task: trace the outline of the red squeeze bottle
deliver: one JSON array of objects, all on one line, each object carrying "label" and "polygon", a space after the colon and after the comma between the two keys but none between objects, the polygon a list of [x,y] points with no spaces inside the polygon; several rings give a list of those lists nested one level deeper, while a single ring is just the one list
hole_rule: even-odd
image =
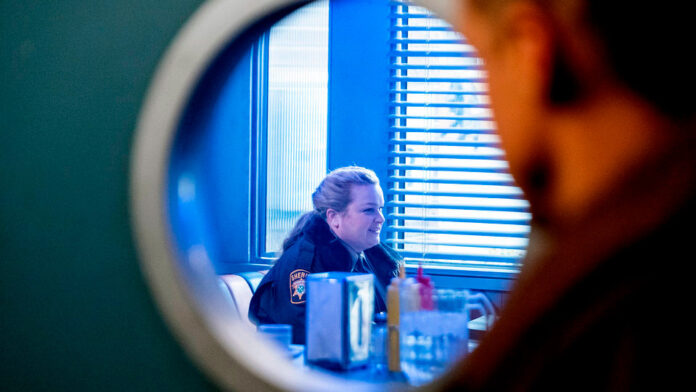
[{"label": "red squeeze bottle", "polygon": [[433,291],[433,284],[429,276],[424,276],[423,271],[422,265],[420,262],[417,271],[416,281],[420,284],[419,288],[419,292],[421,300],[421,310],[434,310]]}]

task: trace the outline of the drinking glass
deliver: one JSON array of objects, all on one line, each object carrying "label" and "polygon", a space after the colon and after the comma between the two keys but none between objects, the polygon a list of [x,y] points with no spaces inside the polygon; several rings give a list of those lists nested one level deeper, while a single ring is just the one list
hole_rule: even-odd
[{"label": "drinking glass", "polygon": [[280,348],[284,350],[289,350],[291,345],[292,339],[292,325],[286,324],[263,324],[258,326],[258,332],[272,341]]},{"label": "drinking glass", "polygon": [[[402,292],[402,311],[400,317],[400,361],[402,369],[412,385],[422,385],[432,380],[446,370],[451,364],[469,353],[469,331],[470,311],[477,310],[489,320],[493,320],[495,313],[493,306],[484,294],[458,289],[440,289],[432,291],[430,299],[433,309],[418,307],[418,297],[407,289]],[[421,303],[428,303],[422,300],[423,293],[419,293]]]}]

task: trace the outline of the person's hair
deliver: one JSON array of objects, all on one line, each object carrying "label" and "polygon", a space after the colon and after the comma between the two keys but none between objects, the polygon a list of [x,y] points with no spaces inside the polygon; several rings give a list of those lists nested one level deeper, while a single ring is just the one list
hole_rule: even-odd
[{"label": "person's hair", "polygon": [[651,2],[587,0],[587,17],[590,24],[604,41],[609,63],[621,80],[630,88],[653,104],[664,113],[678,120],[688,120],[694,117],[693,91],[696,87],[694,56],[689,55],[691,48],[689,41],[696,31],[693,21],[693,13],[688,11],[688,2],[671,1]]},{"label": "person's hair", "polygon": [[[696,88],[696,56],[690,56],[689,38],[694,36],[695,30],[692,13],[688,11],[688,2],[669,0],[661,2],[650,2],[591,0],[579,0],[584,14],[580,16],[600,40],[602,47],[599,53],[606,53],[606,63],[621,83],[655,106],[658,110],[677,121],[693,121],[696,107],[693,103],[693,93]],[[570,101],[581,93],[582,86],[578,85],[563,58],[556,57],[552,79],[551,101],[562,103]],[[489,13],[494,12],[503,4],[514,0],[473,0],[478,8]],[[562,7],[567,0],[532,0],[548,8]]]},{"label": "person's hair", "polygon": [[325,220],[327,210],[332,209],[338,212],[343,212],[352,200],[351,190],[354,185],[378,185],[379,181],[378,177],[372,170],[357,166],[349,166],[336,169],[327,174],[312,194],[313,210],[305,213],[299,218],[290,233],[283,242],[283,252],[294,244],[305,226],[312,216],[318,216]]}]

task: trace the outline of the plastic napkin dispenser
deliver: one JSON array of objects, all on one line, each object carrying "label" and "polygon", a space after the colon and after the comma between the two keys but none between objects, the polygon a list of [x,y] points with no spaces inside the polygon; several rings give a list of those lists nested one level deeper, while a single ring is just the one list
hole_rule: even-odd
[{"label": "plastic napkin dispenser", "polygon": [[313,273],[307,276],[306,341],[306,362],[330,369],[347,369],[367,365],[369,358],[369,350],[374,304],[374,286],[373,275],[367,274],[340,272]]}]

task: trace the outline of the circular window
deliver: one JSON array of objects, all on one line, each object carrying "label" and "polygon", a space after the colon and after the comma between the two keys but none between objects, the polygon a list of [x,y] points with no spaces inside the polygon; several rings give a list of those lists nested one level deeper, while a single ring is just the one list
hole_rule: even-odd
[{"label": "circular window", "polygon": [[219,287],[213,259],[217,257],[217,237],[211,220],[217,207],[215,196],[206,191],[208,182],[220,180],[210,148],[218,141],[220,124],[224,123],[226,129],[235,128],[233,137],[248,138],[248,127],[236,123],[234,113],[227,109],[233,101],[240,82],[234,72],[260,35],[274,23],[307,2],[284,0],[245,1],[207,1],[183,28],[163,59],[154,77],[139,120],[133,152],[131,186],[133,223],[143,269],[159,307],[176,336],[203,370],[225,389],[271,391],[382,390],[386,386],[346,379],[327,372],[300,370],[270,344],[249,331],[231,308]]}]

